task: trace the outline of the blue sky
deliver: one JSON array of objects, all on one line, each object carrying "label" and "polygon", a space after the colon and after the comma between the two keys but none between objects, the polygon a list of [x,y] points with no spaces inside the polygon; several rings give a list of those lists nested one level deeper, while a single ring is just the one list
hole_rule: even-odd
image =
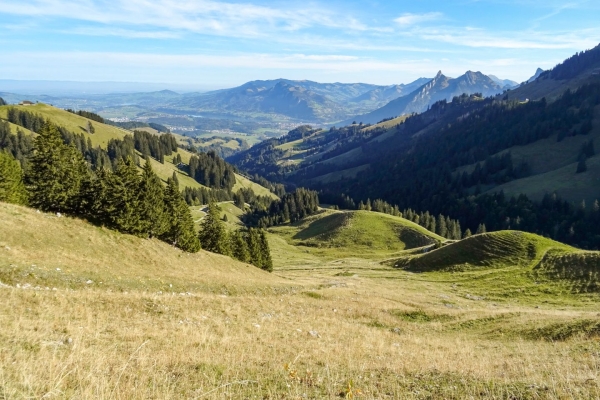
[{"label": "blue sky", "polygon": [[521,82],[530,77],[538,67],[547,69],[576,52],[596,46],[600,41],[600,2],[592,0],[557,1],[553,0],[371,1],[310,1],[130,0],[1,0],[0,5],[0,44],[2,51],[0,79],[42,80],[161,82],[198,88],[215,88],[235,86],[250,80],[279,78],[308,79],[323,82],[363,82],[379,84],[406,83],[420,77],[432,77],[441,69],[447,76],[457,76],[470,69]]}]

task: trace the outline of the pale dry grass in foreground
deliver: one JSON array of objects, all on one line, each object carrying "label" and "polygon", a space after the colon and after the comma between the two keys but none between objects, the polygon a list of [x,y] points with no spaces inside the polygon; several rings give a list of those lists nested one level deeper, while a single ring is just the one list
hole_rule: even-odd
[{"label": "pale dry grass in foreground", "polygon": [[[409,314],[416,308],[405,305],[425,299],[426,295],[411,293],[390,297],[391,291],[382,288],[382,295],[367,295],[374,285],[349,277],[350,285],[294,294],[225,296],[201,293],[193,295],[134,293],[112,293],[96,290],[40,291],[6,288],[1,291],[4,305],[0,320],[0,394],[7,398],[304,398],[333,398],[346,393],[351,381],[362,398],[596,398],[600,396],[599,379],[600,346],[597,341],[582,339],[552,343],[510,334],[530,326],[557,320],[586,317],[586,312],[545,312],[520,309],[490,311],[481,309],[460,310],[420,309],[434,319],[429,322],[417,322],[398,317],[404,312]],[[488,332],[488,328],[501,330],[504,325],[506,333]]]}]

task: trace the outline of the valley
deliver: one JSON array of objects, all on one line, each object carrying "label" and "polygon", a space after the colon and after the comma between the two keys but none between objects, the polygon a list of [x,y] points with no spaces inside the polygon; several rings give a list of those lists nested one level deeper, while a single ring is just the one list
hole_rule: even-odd
[{"label": "valley", "polygon": [[[595,149],[600,135],[600,45],[569,57],[551,69],[539,70],[523,84],[470,70],[454,79],[442,73],[403,84],[323,83],[301,79],[254,80],[237,87],[206,92],[170,91],[37,95],[0,92],[0,297],[0,398],[155,399],[585,399],[600,398],[600,157]],[[394,21],[399,27],[442,17],[436,14],[403,14]],[[352,61],[352,57],[295,55],[293,60]]]}]

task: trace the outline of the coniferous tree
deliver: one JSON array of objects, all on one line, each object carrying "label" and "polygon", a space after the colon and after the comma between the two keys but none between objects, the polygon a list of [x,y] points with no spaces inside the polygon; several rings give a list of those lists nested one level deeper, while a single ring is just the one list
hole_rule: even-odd
[{"label": "coniferous tree", "polygon": [[0,151],[0,201],[17,204],[27,204],[27,194],[23,180],[23,174],[19,162],[6,152]]},{"label": "coniferous tree", "polygon": [[463,239],[472,236],[471,230],[467,228],[464,233],[463,235]]},{"label": "coniferous tree", "polygon": [[229,255],[231,251],[229,244],[229,240],[227,231],[222,222],[219,216],[220,210],[217,204],[213,202],[209,203],[207,214],[206,214],[201,223],[201,228],[199,234],[199,239],[203,249],[216,253],[225,255]]},{"label": "coniferous tree", "polygon": [[193,253],[199,251],[201,246],[194,228],[194,222],[190,210],[180,192],[178,184],[173,179],[168,179],[164,197],[165,203],[165,212],[168,222],[168,227],[161,239],[185,251]]},{"label": "coniferous tree", "polygon": [[250,255],[247,240],[244,234],[240,231],[233,231],[230,235],[230,239],[232,256],[238,260],[245,263],[250,263]]},{"label": "coniferous tree", "polygon": [[444,238],[448,236],[448,231],[444,217],[440,214],[437,219],[436,228],[436,233],[440,236],[444,237]]},{"label": "coniferous tree", "polygon": [[89,172],[82,156],[74,147],[64,144],[58,129],[53,123],[46,122],[35,139],[34,146],[34,152],[29,161],[30,166],[26,176],[26,183],[30,196],[30,204],[34,207],[49,211],[72,212],[77,210],[80,199],[82,183]]},{"label": "coniferous tree", "polygon": [[481,225],[480,223],[477,229],[476,234],[479,234],[486,233],[486,228],[485,224],[482,223]]},{"label": "coniferous tree", "polygon": [[141,226],[142,232],[150,237],[160,237],[167,229],[167,223],[166,216],[164,211],[165,207],[164,202],[164,190],[160,178],[154,173],[149,159],[147,158],[144,166],[139,188],[141,219]]},{"label": "coniferous tree", "polygon": [[259,244],[261,255],[261,263],[260,268],[269,272],[273,272],[273,265],[268,242],[265,231],[260,229],[259,234]]},{"label": "coniferous tree", "polygon": [[250,228],[247,233],[247,237],[248,249],[250,257],[250,263],[260,268],[263,264],[263,257],[261,247],[261,240],[260,235],[258,229]]},{"label": "coniferous tree", "polygon": [[143,236],[142,215],[141,199],[139,191],[141,179],[138,174],[136,166],[130,157],[124,162],[119,159],[114,173],[107,176],[108,178],[107,193],[105,200],[105,212],[111,225],[120,231],[127,233]]}]

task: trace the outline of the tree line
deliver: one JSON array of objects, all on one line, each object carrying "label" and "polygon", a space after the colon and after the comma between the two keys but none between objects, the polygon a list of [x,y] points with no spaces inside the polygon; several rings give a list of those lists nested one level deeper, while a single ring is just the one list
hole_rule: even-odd
[{"label": "tree line", "polygon": [[249,225],[264,228],[289,222],[295,222],[318,211],[319,203],[318,192],[302,188],[298,188],[296,191],[286,194],[278,200],[273,200],[268,208],[263,208],[253,205],[249,211],[243,217],[245,223]]},{"label": "tree line", "polygon": [[74,111],[76,110],[70,109],[64,109],[69,112],[97,122],[105,124],[105,119],[101,116],[93,112],[82,110]]}]

